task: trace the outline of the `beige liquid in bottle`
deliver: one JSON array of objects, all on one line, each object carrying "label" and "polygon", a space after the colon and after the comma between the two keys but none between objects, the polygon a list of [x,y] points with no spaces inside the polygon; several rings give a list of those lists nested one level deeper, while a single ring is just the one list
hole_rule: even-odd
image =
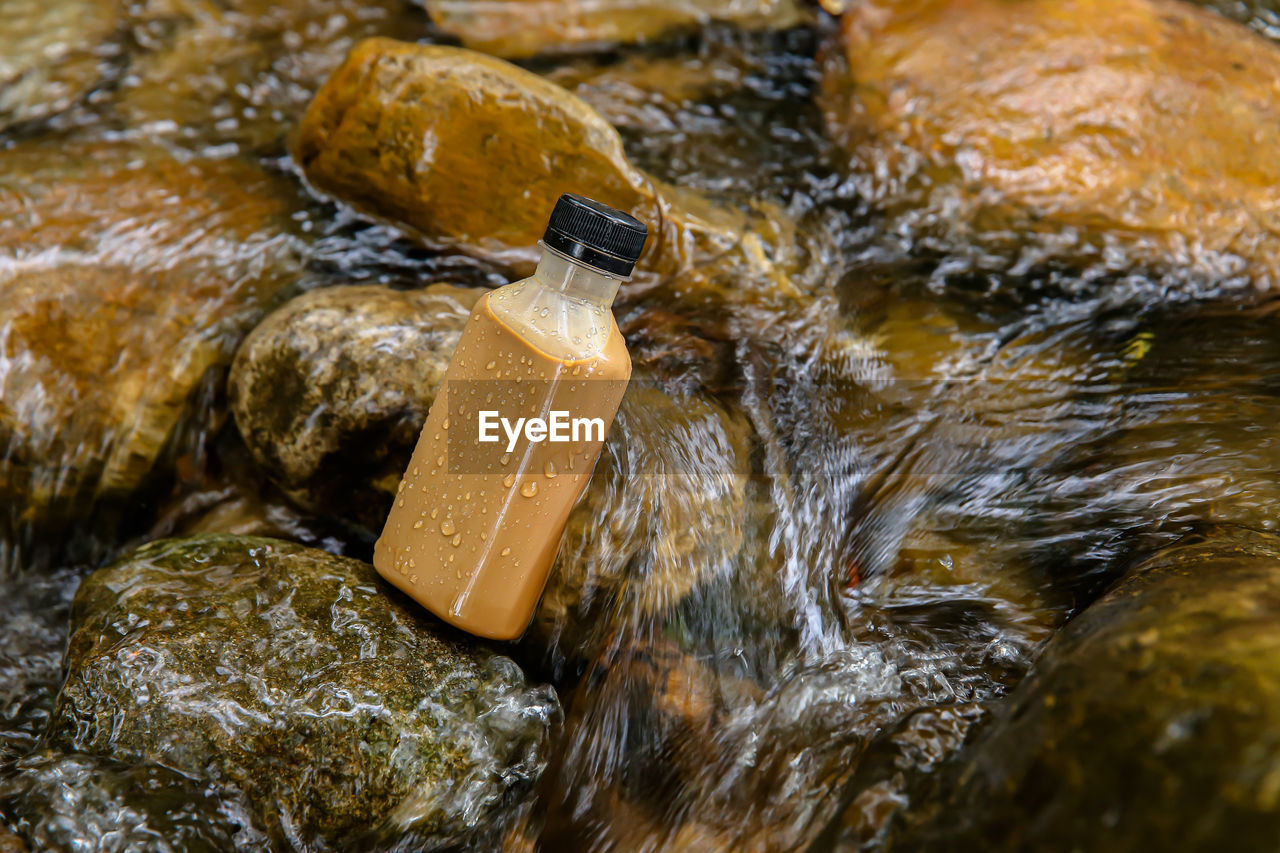
[{"label": "beige liquid in bottle", "polygon": [[[444,620],[470,633],[493,639],[514,639],[527,628],[555,560],[568,516],[586,486],[631,374],[630,360],[609,306],[622,276],[607,274],[548,248],[536,275],[488,294],[477,303],[460,340],[374,551],[374,563],[381,575]],[[537,421],[558,426],[542,431],[535,426],[513,434],[512,427]]]}]

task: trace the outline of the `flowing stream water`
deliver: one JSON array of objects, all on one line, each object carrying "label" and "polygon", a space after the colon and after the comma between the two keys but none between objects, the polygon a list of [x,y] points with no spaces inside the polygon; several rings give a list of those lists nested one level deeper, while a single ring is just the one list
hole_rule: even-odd
[{"label": "flowing stream water", "polygon": [[[694,388],[701,408],[667,420],[637,392],[616,426],[632,440],[605,450],[615,493],[569,541],[587,585],[603,590],[614,543],[628,542],[632,582],[535,624],[535,637],[509,649],[534,680],[554,683],[567,714],[520,836],[529,849],[874,849],[893,810],[909,807],[910,779],[942,762],[1028,669],[1048,637],[1146,553],[1204,525],[1223,521],[1272,530],[1280,483],[1280,319],[1275,308],[1194,302],[1135,269],[1122,273],[1023,266],[918,244],[909,228],[873,210],[828,137],[815,96],[832,21],[776,33],[746,34],[721,25],[650,47],[526,64],[574,88],[618,127],[634,163],[665,181],[738,207],[769,205],[796,224],[810,308],[789,314],[751,305],[696,332],[698,356],[666,373],[664,388]],[[96,56],[103,82],[63,112],[10,126],[0,138],[12,168],[0,176],[0,195],[58,183],[61,153],[143,142],[183,162],[251,161],[295,188],[287,250],[299,280],[290,293],[358,280],[411,288],[436,280],[485,287],[504,281],[504,270],[467,257],[421,249],[407,236],[305,192],[285,141],[314,90],[359,36],[382,34],[410,40],[439,38],[418,8],[405,3],[323,0],[304,14],[266,4],[135,4],[129,28],[106,31]],[[291,507],[248,462],[214,371],[196,413],[181,424],[176,474],[147,482],[130,502],[100,501],[70,535],[29,525],[25,502],[9,505],[4,602],[0,602],[0,766],[33,749],[59,686],[70,599],[83,574],[144,539],[183,529],[183,518],[234,495],[253,494],[284,536],[367,560],[370,537]],[[679,365],[689,332],[652,319],[653,304],[624,295],[616,311],[649,356],[674,340],[668,361]],[[215,272],[239,271],[245,262],[197,217],[151,250],[181,253],[194,245]],[[6,319],[0,377],[8,411],[55,391],[7,380],[24,356]],[[1263,3],[1221,3],[1219,10],[1279,39],[1280,16]],[[215,15],[184,50],[161,47],[190,16]],[[50,446],[71,462],[48,480],[67,483],[81,456]],[[83,249],[88,264],[113,262],[109,244]],[[41,261],[6,245],[8,268]],[[40,466],[12,449],[3,464]],[[78,513],[82,497],[59,497]],[[627,504],[644,496],[643,518]]]}]

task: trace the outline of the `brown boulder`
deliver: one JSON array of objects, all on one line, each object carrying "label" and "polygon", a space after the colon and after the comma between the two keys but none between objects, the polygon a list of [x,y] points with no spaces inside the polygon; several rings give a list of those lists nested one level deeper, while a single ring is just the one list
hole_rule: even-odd
[{"label": "brown boulder", "polygon": [[293,281],[300,267],[291,214],[298,202],[292,183],[240,160],[182,161],[158,150],[118,146],[64,150],[55,158],[33,145],[0,154],[0,219],[8,224],[0,240],[0,434],[7,452],[0,470],[0,492],[12,508],[7,523],[19,531],[41,521],[79,514],[99,498],[128,495],[155,469],[161,457],[190,449],[170,446],[183,421],[199,415],[194,398],[209,370],[228,363],[237,340],[281,287]]},{"label": "brown boulder", "polygon": [[923,784],[918,806],[904,816],[891,850],[1090,851],[1275,849],[1280,841],[1280,802],[1274,773],[1280,750],[1275,733],[1280,705],[1280,543],[1271,535],[1223,525],[1157,553],[1053,637],[1029,675],[966,744],[959,757]]},{"label": "brown boulder", "polygon": [[1280,271],[1280,251],[1274,238],[1280,189],[1280,49],[1218,14],[1172,0],[869,0],[851,4],[843,19],[843,53],[831,62],[825,85],[831,127],[862,175],[865,192],[890,212],[911,216],[919,234],[948,250],[968,247],[1030,261],[1083,260],[1107,271],[1146,267],[1175,275],[1217,280],[1244,275],[1265,290]]},{"label": "brown boulder", "polygon": [[313,185],[348,202],[364,212],[408,228],[433,247],[478,255],[509,266],[515,274],[531,273],[548,215],[561,192],[577,191],[637,216],[651,227],[651,235],[639,266],[641,288],[660,278],[675,278],[674,294],[716,293],[734,299],[793,297],[797,289],[782,269],[794,248],[787,220],[768,216],[750,217],[653,179],[629,163],[617,132],[592,108],[557,85],[504,61],[462,49],[370,39],[359,44],[313,99],[294,144],[294,156]]}]

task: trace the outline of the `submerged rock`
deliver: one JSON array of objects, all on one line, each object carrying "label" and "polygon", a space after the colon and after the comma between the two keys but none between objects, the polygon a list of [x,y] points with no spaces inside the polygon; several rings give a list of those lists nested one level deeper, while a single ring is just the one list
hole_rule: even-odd
[{"label": "submerged rock", "polygon": [[786,28],[805,20],[803,6],[796,0],[687,0],[675,4],[666,0],[480,0],[421,0],[438,26],[470,48],[506,57],[526,57],[540,53],[586,48],[599,48],[620,43],[643,42],[718,20],[750,28]]},{"label": "submerged rock", "polygon": [[459,336],[480,291],[435,284],[423,291],[398,291],[379,286],[343,286],[314,291],[294,299],[259,325],[240,347],[233,365],[229,389],[237,426],[259,465],[301,506],[314,511],[339,515],[370,530],[379,531]]},{"label": "submerged rock", "polygon": [[0,154],[0,218],[8,224],[0,240],[0,439],[4,448],[0,492],[11,509],[4,521],[21,541],[38,524],[82,515],[99,499],[131,495],[166,457],[190,449],[172,445],[182,423],[201,416],[196,398],[204,380],[229,362],[239,338],[273,296],[298,275],[300,247],[292,214],[300,200],[293,183],[242,160],[182,160],[156,149],[117,145],[62,149],[54,159],[41,147],[29,144]]},{"label": "submerged rock", "polygon": [[121,46],[113,41],[123,26],[123,4],[110,0],[65,0],[51,3],[40,0],[6,0],[3,10],[4,25],[0,29],[0,129],[11,124],[42,119],[65,110],[102,82],[112,61],[121,53]]},{"label": "submerged rock", "polygon": [[939,799],[912,814],[891,849],[1077,850],[1220,849],[1224,845],[1267,850],[1280,843],[1280,800],[1274,780],[1280,748],[1275,736],[1280,694],[1280,538],[1254,532],[1221,530],[1200,541],[1174,546],[1149,561],[1060,632],[990,726],[964,750],[953,774],[938,781]]},{"label": "submerged rock", "polygon": [[1273,238],[1280,185],[1277,127],[1280,122],[1280,48],[1224,17],[1176,0],[1052,0],[953,2],[946,0],[872,0],[850,4],[843,20],[843,55],[831,63],[825,86],[832,130],[852,156],[864,193],[905,222],[905,229],[944,251],[976,251],[976,262],[1007,268],[1012,254],[1018,266],[1061,259],[1110,271],[1144,266],[1175,277],[1208,278],[1210,288],[1251,280],[1259,290],[1274,286],[1280,273],[1280,253]]},{"label": "submerged rock", "polygon": [[504,819],[518,815],[520,798],[542,770],[545,739],[559,708],[548,688],[531,688],[513,662],[433,633],[416,610],[407,609],[367,564],[276,540],[210,535],[154,543],[87,579],[76,597],[66,676],[48,736],[53,745],[122,760],[158,762],[200,780],[239,790],[260,825],[276,843],[340,849],[386,834],[413,839],[424,848],[476,840],[478,834],[502,831]]},{"label": "submerged rock", "polygon": [[[41,754],[20,761],[0,784],[0,813],[17,831],[15,852],[23,850],[19,838],[25,838],[36,850],[57,853],[92,850],[151,851],[158,853],[208,853],[262,846],[266,838],[255,830],[236,801],[165,767],[149,763],[122,764],[94,756]],[[0,827],[0,852],[11,853],[5,842],[5,831]]]},{"label": "submerged rock", "polygon": [[616,130],[592,108],[557,85],[506,62],[464,49],[371,39],[359,44],[311,102],[294,146],[294,156],[313,185],[344,200],[365,212],[408,227],[431,246],[478,255],[506,265],[519,274],[531,274],[548,214],[561,192],[579,191],[640,218],[650,226],[650,237],[637,270],[639,286],[652,286],[655,277],[675,277],[673,296],[687,295],[697,305],[712,297],[745,301],[796,296],[796,286],[782,270],[794,249],[786,217],[751,217],[654,180],[629,163]]}]

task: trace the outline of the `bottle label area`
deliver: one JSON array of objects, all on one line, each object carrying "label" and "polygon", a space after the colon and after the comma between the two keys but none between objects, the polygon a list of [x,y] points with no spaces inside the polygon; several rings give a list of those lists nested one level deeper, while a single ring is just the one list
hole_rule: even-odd
[{"label": "bottle label area", "polygon": [[447,380],[441,391],[448,413],[441,425],[440,445],[445,452],[438,464],[441,474],[508,474],[530,453],[562,472],[579,471],[588,460],[593,461],[608,433],[614,414],[628,385],[627,381],[573,375],[571,367],[565,377],[552,379]]},{"label": "bottle label area", "polygon": [[479,421],[477,441],[483,443],[506,441],[506,452],[513,452],[522,435],[527,442],[534,443],[545,441],[556,443],[591,441],[603,442],[605,433],[605,420],[600,417],[573,417],[569,411],[554,409],[546,419],[539,417],[510,419],[503,417],[498,410],[480,410],[478,414]]}]

